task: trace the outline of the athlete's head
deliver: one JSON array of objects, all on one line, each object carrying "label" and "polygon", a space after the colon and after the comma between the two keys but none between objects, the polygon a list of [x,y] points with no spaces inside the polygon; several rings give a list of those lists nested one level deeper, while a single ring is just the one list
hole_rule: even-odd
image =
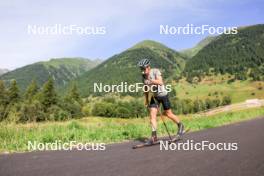
[{"label": "athlete's head", "polygon": [[137,65],[139,66],[142,72],[142,74],[149,74],[150,70],[150,60],[148,59],[143,59],[139,61]]}]

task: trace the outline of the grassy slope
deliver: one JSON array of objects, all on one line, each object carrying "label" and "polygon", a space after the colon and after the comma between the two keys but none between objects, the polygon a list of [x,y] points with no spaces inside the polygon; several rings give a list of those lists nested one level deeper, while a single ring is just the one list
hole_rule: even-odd
[{"label": "grassy slope", "polygon": [[96,65],[101,62],[99,60],[95,61],[91,61],[87,59],[83,58],[63,58],[59,59],[51,59],[50,61],[40,62],[38,63],[41,63],[45,65],[46,67],[50,67],[51,66],[55,68],[59,68],[63,65],[70,67],[76,67],[76,68],[80,67],[80,65],[87,68],[88,69],[90,69],[96,66]]},{"label": "grassy slope", "polygon": [[[221,97],[226,95],[230,95],[233,103],[241,102],[246,100],[247,99],[251,99],[255,98],[264,99],[264,83],[260,81],[257,81],[253,82],[248,80],[246,81],[236,81],[230,84],[227,83],[227,79],[228,80],[226,75],[222,76],[218,76],[213,78],[209,77],[206,77],[202,82],[197,84],[198,85],[193,84],[189,84],[189,83],[183,80],[180,81],[180,83],[176,83],[175,88],[176,88],[177,96],[181,99],[189,98],[192,99],[204,99],[208,97],[210,98],[208,95],[210,93],[212,94],[211,98],[217,98],[215,94],[214,96],[214,92],[218,91],[218,96]],[[263,87],[262,90],[259,90],[259,87]],[[256,93],[253,96],[252,93]],[[223,78],[224,80],[221,79]]]},{"label": "grassy slope", "polygon": [[[137,139],[149,137],[150,133],[149,122],[148,118],[138,119],[103,118],[94,117],[84,118],[85,119],[66,121],[68,122],[49,122],[41,123],[19,124],[8,124],[0,123],[0,151],[26,151],[28,141],[44,142],[45,143],[53,142],[60,139],[63,142],[75,141],[80,142],[118,142],[126,140]],[[207,117],[196,117],[193,115],[181,117],[187,128],[189,128],[194,131],[215,127],[240,121],[251,119],[255,117],[264,115],[264,107],[235,112],[223,113]],[[159,120],[159,136],[165,136],[166,132],[161,122]],[[168,120],[167,124],[169,129],[172,133],[176,132],[175,124]]]},{"label": "grassy slope", "polygon": [[207,37],[198,43],[195,47],[191,48],[181,51],[181,54],[186,57],[188,58],[192,58],[194,56],[202,49],[218,37],[214,36],[209,36]]}]

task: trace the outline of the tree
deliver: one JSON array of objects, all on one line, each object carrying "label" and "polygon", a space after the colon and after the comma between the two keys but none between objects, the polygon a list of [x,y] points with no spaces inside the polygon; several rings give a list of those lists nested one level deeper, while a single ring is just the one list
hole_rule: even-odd
[{"label": "tree", "polygon": [[19,88],[18,88],[16,80],[13,80],[11,83],[11,84],[8,90],[8,95],[9,103],[14,104],[12,103],[16,103],[18,102],[20,97],[19,96]]},{"label": "tree", "polygon": [[67,98],[74,100],[81,104],[82,104],[82,100],[78,91],[76,84],[74,84],[68,94]]},{"label": "tree", "polygon": [[56,105],[58,100],[57,99],[57,95],[54,87],[54,83],[52,79],[53,78],[49,78],[47,82],[43,85],[43,88],[41,94],[40,101],[43,106],[44,106],[44,110],[46,111],[47,109],[53,105]]},{"label": "tree", "polygon": [[3,81],[1,79],[0,82],[0,121],[4,119],[6,116],[6,112],[5,114],[6,110],[6,107],[8,103],[7,94],[7,92]]},{"label": "tree", "polygon": [[39,88],[38,87],[35,80],[34,79],[28,87],[26,91],[24,97],[25,95],[25,99],[30,101],[31,102],[33,98],[37,93]]},{"label": "tree", "polygon": [[3,81],[1,79],[0,82],[0,105],[6,105],[7,103],[7,92]]},{"label": "tree", "polygon": [[84,114],[82,114],[82,109],[83,103],[78,91],[76,84],[74,84],[71,88],[68,93],[65,97],[63,103],[63,108],[69,112],[72,118],[73,117],[80,117]]}]

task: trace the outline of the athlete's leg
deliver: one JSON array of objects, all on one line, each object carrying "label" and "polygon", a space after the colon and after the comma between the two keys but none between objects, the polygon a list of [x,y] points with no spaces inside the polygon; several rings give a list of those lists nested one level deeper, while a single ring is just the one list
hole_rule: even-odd
[{"label": "athlete's leg", "polygon": [[150,122],[152,129],[152,131],[156,131],[157,127],[157,108],[153,107],[151,107],[150,109],[149,107],[150,115]]},{"label": "athlete's leg", "polygon": [[184,126],[181,122],[179,117],[174,114],[171,109],[170,102],[168,96],[166,96],[161,99],[160,100],[162,103],[164,111],[164,114],[173,121],[177,124],[178,128],[178,130],[177,135],[181,136],[184,132]]},{"label": "athlete's leg", "polygon": [[179,118],[179,117],[174,114],[173,113],[171,109],[166,109],[168,110],[165,110],[164,114],[169,118],[176,123],[178,127],[177,136],[179,136],[183,135],[184,131],[184,126],[181,122]]},{"label": "athlete's leg", "polygon": [[180,123],[180,121],[179,117],[174,114],[173,113],[171,109],[167,109],[169,110],[164,110],[164,115],[165,115],[173,121],[178,124]]},{"label": "athlete's leg", "polygon": [[180,122],[180,121],[179,117],[174,114],[171,109],[171,104],[169,100],[169,98],[167,95],[162,97],[157,97],[157,100],[162,103],[163,109],[164,109],[164,113],[163,114],[165,115],[176,123],[179,124]]}]

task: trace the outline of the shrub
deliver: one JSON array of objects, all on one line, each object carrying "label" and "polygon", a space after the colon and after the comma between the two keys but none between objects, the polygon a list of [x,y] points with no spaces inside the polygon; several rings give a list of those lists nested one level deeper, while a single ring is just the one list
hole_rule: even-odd
[{"label": "shrub", "polygon": [[213,105],[212,109],[213,108],[220,106],[221,102],[219,99],[213,99],[212,102],[212,107]]},{"label": "shrub", "polygon": [[128,109],[124,107],[120,106],[122,107],[117,107],[115,114],[113,114],[115,117],[128,118],[130,117],[130,113]]},{"label": "shrub", "polygon": [[92,110],[92,114],[95,116],[111,117],[113,117],[115,113],[115,110],[116,106],[111,103],[103,102],[97,102],[99,103],[95,103]]},{"label": "shrub", "polygon": [[205,109],[209,109],[213,107],[213,103],[211,99],[207,98],[205,100]]},{"label": "shrub", "polygon": [[222,106],[227,105],[231,104],[231,97],[229,96],[224,96],[222,100],[222,105],[224,105]]},{"label": "shrub", "polygon": [[9,122],[15,122],[15,123],[19,122],[20,114],[20,104],[16,103],[11,106],[7,106],[9,107],[5,110],[9,112],[8,113],[6,120]]},{"label": "shrub", "polygon": [[143,101],[137,100],[138,99],[134,99],[130,101],[129,104],[129,108],[130,116],[133,117],[145,117],[147,114],[146,108],[147,109],[144,105]]},{"label": "shrub", "polygon": [[48,120],[57,121],[61,121],[69,119],[71,116],[72,115],[68,112],[59,107],[59,106],[54,105],[52,106],[48,109]]},{"label": "shrub", "polygon": [[88,116],[92,115],[92,106],[89,104],[87,104],[83,106],[82,109],[82,114],[86,116]]},{"label": "shrub", "polygon": [[46,119],[45,116],[46,116],[43,110],[43,108],[40,102],[38,101],[34,101],[30,103],[23,103],[19,112],[19,121],[22,122],[30,122],[34,121],[34,122],[38,121],[42,121]]},{"label": "shrub", "polygon": [[198,112],[204,110],[204,105],[203,101],[196,99],[193,104],[193,112]]},{"label": "shrub", "polygon": [[182,100],[182,113],[185,114],[192,113],[193,107],[192,100],[190,99],[186,99]]},{"label": "shrub", "polygon": [[83,115],[82,110],[82,106],[78,101],[70,99],[66,99],[68,100],[64,100],[62,104],[63,109],[67,112],[68,112],[70,117],[72,118],[76,118],[84,116]]}]

